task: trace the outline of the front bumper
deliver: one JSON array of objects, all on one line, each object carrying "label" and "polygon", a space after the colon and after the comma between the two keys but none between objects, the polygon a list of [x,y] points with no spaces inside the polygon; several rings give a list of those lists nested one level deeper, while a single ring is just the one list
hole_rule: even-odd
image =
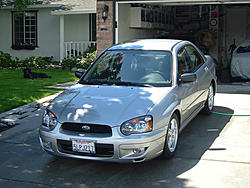
[{"label": "front bumper", "polygon": [[[162,153],[165,141],[165,137],[166,131],[164,128],[160,130],[155,131],[148,133],[125,136],[120,133],[119,127],[112,127],[112,136],[108,136],[95,134],[82,134],[69,131],[64,131],[60,130],[60,124],[53,131],[49,131],[46,127],[40,126],[39,133],[40,143],[43,149],[49,153],[55,155],[74,158],[94,160],[116,162],[140,162],[154,158],[158,156]],[[82,140],[95,143],[96,153],[94,154],[72,152],[72,140]]]}]

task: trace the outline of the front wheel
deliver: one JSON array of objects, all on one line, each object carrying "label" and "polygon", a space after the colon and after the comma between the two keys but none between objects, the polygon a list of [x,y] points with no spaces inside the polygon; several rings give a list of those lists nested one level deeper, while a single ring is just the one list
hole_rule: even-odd
[{"label": "front wheel", "polygon": [[208,115],[211,114],[212,111],[214,106],[214,89],[212,85],[212,84],[209,86],[207,99],[205,105],[203,109],[203,113]]},{"label": "front wheel", "polygon": [[174,154],[176,150],[178,142],[179,128],[179,119],[177,115],[175,114],[173,114],[170,120],[167,130],[166,139],[165,138],[165,143],[163,151],[163,157],[166,158],[171,158]]}]

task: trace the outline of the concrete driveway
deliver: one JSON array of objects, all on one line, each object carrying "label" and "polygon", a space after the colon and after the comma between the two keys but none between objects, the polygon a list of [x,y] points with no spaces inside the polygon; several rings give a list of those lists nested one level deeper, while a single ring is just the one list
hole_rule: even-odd
[{"label": "concrete driveway", "polygon": [[[250,116],[238,116],[213,114],[209,116],[202,115],[198,115],[181,134],[179,146],[175,158],[168,160],[157,158],[151,161],[138,164],[119,164],[53,157],[42,151],[38,139],[38,130],[41,120],[42,109],[36,111],[33,115],[20,121],[20,125],[6,131],[0,133],[0,187],[169,187],[173,188],[178,187],[208,187],[245,188],[250,186]],[[226,86],[224,85],[219,87],[215,100],[215,112],[239,115],[250,115],[250,86]]]}]

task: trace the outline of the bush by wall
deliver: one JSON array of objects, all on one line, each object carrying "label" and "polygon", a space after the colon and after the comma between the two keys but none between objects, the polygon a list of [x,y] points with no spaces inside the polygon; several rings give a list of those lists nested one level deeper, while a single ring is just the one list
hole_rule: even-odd
[{"label": "bush by wall", "polygon": [[89,48],[82,56],[78,56],[74,57],[64,58],[62,62],[62,67],[65,68],[70,68],[70,69],[74,67],[83,69],[87,69],[94,60],[95,60],[96,56],[96,48],[97,47],[93,46]]},{"label": "bush by wall", "polygon": [[12,59],[10,54],[2,52],[1,50],[0,52],[0,67],[1,67],[5,68],[14,66],[14,63]]},{"label": "bush by wall", "polygon": [[88,49],[82,56],[72,57],[67,58],[63,59],[62,63],[60,66],[60,62],[53,61],[53,57],[29,57],[23,60],[18,58],[16,58],[13,60],[10,54],[0,51],[0,68],[22,68],[26,67],[33,68],[41,69],[61,66],[64,68],[69,68],[71,69],[75,67],[76,68],[87,69],[94,60],[95,60],[96,56],[96,46],[92,46],[88,48]]},{"label": "bush by wall", "polygon": [[29,57],[23,60],[18,58],[16,58],[13,60],[10,54],[0,51],[0,68],[22,68],[26,67],[35,68],[47,68],[57,66],[59,65],[59,62],[53,61],[53,57]]}]

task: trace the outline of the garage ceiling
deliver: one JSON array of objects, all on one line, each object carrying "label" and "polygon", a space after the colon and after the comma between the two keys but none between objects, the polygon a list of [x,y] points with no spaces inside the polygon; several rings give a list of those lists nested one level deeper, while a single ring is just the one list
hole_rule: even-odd
[{"label": "garage ceiling", "polygon": [[117,0],[117,2],[122,3],[146,3],[150,4],[165,5],[176,5],[181,3],[183,5],[188,4],[186,5],[201,4],[246,4],[250,3],[250,0],[146,0],[142,1],[138,0],[131,1]]}]

